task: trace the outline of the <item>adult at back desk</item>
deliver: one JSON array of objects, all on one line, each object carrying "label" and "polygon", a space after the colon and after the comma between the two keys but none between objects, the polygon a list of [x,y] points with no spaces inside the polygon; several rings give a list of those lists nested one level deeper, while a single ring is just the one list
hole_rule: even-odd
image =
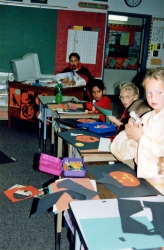
[{"label": "adult at back desk", "polygon": [[55,81],[57,81],[61,80],[63,83],[64,84],[70,86],[84,86],[88,84],[92,78],[90,73],[88,69],[81,64],[79,54],[72,52],[69,56],[69,63],[67,68],[66,68],[60,73],[55,76]]}]

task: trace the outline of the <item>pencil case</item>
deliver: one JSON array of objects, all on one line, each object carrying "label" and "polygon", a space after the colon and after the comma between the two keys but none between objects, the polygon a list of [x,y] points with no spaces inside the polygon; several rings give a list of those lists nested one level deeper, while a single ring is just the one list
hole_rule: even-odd
[{"label": "pencil case", "polygon": [[62,168],[63,176],[66,177],[85,177],[86,173],[86,168],[84,162],[82,158],[63,158],[62,163]]},{"label": "pencil case", "polygon": [[104,133],[111,132],[116,130],[116,126],[112,124],[101,122],[95,122],[97,123],[91,124],[88,126],[88,130],[99,134]]},{"label": "pencil case", "polygon": [[58,158],[45,154],[42,153],[40,156],[39,166],[39,170],[44,172],[58,176],[61,174],[62,170],[62,160]]}]

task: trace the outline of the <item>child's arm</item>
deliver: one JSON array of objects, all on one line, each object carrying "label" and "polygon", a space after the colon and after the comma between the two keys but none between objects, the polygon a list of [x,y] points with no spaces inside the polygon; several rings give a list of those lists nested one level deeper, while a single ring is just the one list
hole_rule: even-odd
[{"label": "child's arm", "polygon": [[120,126],[124,124],[118,120],[118,119],[113,116],[107,116],[108,120],[112,123],[113,123],[118,126]]}]

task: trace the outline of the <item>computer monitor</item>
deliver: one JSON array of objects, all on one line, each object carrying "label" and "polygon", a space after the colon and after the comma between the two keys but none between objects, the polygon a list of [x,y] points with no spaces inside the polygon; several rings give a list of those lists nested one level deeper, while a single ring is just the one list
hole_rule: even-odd
[{"label": "computer monitor", "polygon": [[39,80],[44,79],[48,79],[53,80],[55,76],[56,75],[46,74],[41,74],[39,61],[38,54],[34,53],[27,53],[29,54],[25,54],[22,58],[18,59],[14,59],[10,61],[11,65],[12,72],[14,77],[14,80],[18,81],[18,82],[30,80],[34,80],[39,79]]}]

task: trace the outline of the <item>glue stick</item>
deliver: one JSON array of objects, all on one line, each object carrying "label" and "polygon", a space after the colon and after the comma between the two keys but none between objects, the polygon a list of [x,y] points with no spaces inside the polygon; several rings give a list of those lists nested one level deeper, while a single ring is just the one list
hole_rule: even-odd
[{"label": "glue stick", "polygon": [[130,114],[131,117],[136,124],[137,124],[141,121],[140,120],[139,118],[135,112],[136,111],[131,111]]},{"label": "glue stick", "polygon": [[94,100],[93,99],[92,105],[92,109],[93,113],[95,110],[94,104],[97,102]]}]

